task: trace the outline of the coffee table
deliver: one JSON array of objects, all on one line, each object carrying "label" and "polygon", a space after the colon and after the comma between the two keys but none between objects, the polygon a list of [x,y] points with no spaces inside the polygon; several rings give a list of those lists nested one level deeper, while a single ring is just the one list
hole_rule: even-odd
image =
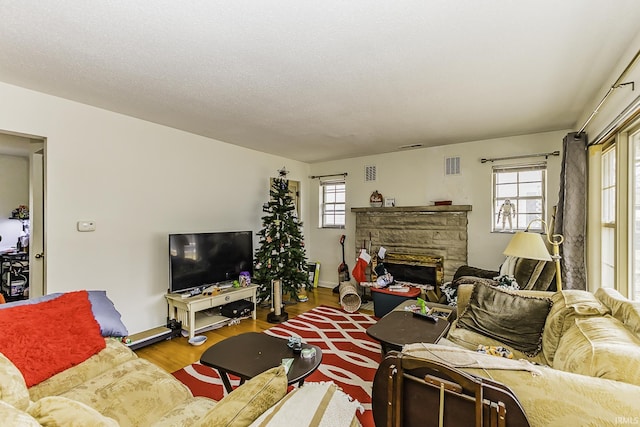
[{"label": "coffee table", "polygon": [[213,345],[203,353],[200,360],[202,364],[217,369],[227,392],[233,391],[228,374],[232,374],[240,377],[241,385],[245,380],[250,379],[267,370],[282,364],[282,359],[293,358],[294,360],[288,372],[287,377],[289,385],[296,383],[302,385],[305,378],[315,371],[322,361],[322,352],[319,347],[303,343],[302,348],[314,348],[317,354],[312,358],[303,358],[299,355],[295,355],[293,351],[287,344],[289,340],[255,332],[248,332],[228,338]]},{"label": "coffee table", "polygon": [[440,319],[435,323],[413,315],[410,311],[392,311],[383,317],[374,325],[368,328],[366,332],[370,336],[380,342],[382,350],[383,357],[391,350],[401,351],[404,344],[419,343],[435,343],[447,334],[450,324],[446,319]]}]

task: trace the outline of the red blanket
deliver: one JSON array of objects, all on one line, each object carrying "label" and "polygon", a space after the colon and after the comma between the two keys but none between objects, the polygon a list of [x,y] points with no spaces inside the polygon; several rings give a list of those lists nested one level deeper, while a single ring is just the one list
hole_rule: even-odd
[{"label": "red blanket", "polygon": [[23,374],[28,388],[54,375],[80,363],[105,348],[105,342],[100,332],[100,328],[92,313],[87,291],[66,293],[52,300],[35,304],[7,308],[0,310],[0,350]]}]

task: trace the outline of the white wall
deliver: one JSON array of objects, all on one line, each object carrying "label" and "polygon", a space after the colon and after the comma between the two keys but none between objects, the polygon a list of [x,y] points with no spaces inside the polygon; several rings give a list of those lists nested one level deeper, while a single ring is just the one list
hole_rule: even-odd
[{"label": "white wall", "polygon": [[[472,204],[472,210],[469,214],[469,235],[468,258],[469,264],[480,267],[496,269],[504,259],[502,253],[510,238],[511,234],[491,233],[491,163],[481,164],[480,158],[513,156],[562,150],[562,140],[568,130],[465,143],[327,162],[311,165],[312,175],[320,175],[347,172],[347,222],[345,230],[318,229],[319,196],[317,179],[310,181],[310,223],[306,228],[313,244],[308,254],[310,259],[321,263],[320,283],[325,286],[335,286],[337,282],[337,269],[341,259],[339,240],[341,234],[346,234],[347,262],[350,268],[354,267],[353,255],[355,228],[355,215],[350,212],[351,207],[369,207],[369,196],[376,189],[385,197],[395,197],[397,206],[415,206],[432,205],[434,200],[452,200],[454,204]],[[547,210],[558,203],[561,156],[548,158],[547,191]],[[453,156],[461,157],[462,175],[444,177],[444,158]],[[375,165],[377,169],[377,181],[373,183],[364,183],[364,168],[368,165]],[[533,158],[498,162],[494,164],[515,164],[542,160]]]},{"label": "white wall", "polygon": [[22,225],[21,221],[13,220],[8,219],[12,211],[20,205],[28,205],[29,199],[29,167],[28,158],[6,155],[0,155],[0,235],[2,239],[0,242],[0,249],[6,249],[16,246],[18,238],[22,233]]},{"label": "white wall", "polygon": [[[305,195],[309,166],[303,163],[246,149],[118,114],[10,85],[0,83],[0,130],[44,137],[46,157],[46,261],[47,293],[80,289],[104,289],[115,302],[131,334],[165,323],[167,306],[163,296],[168,286],[167,234],[171,232],[249,230],[258,231],[261,227],[262,205],[269,198],[269,180],[283,165],[290,171],[289,178],[301,181],[303,222],[307,219]],[[75,230],[78,220],[94,220],[98,224],[96,232],[82,233]]]}]

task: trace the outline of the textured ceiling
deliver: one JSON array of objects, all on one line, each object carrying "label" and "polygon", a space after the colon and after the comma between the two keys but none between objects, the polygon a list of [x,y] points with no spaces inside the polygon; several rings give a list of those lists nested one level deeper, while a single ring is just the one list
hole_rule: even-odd
[{"label": "textured ceiling", "polygon": [[311,162],[389,152],[414,143],[428,146],[579,127],[580,114],[597,98],[617,64],[640,29],[640,0],[570,0],[508,1],[504,0],[336,1],[156,1],[0,0],[0,80],[268,153]]}]

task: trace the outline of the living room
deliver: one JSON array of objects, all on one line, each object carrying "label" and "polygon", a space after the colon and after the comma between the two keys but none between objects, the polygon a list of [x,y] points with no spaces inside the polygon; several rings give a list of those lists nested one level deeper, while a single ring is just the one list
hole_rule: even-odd
[{"label": "living room", "polygon": [[[371,193],[375,190],[395,200],[396,206],[425,206],[439,200],[452,200],[455,205],[472,205],[468,226],[468,264],[495,270],[505,258],[502,254],[512,234],[491,232],[491,225],[496,222],[492,212],[491,163],[480,163],[481,158],[518,156],[562,150],[562,139],[567,133],[577,131],[588,119],[604,95],[634,57],[640,45],[640,35],[635,34],[606,67],[607,72],[580,105],[573,105],[575,120],[568,125],[535,132],[526,132],[528,117],[521,118],[522,130],[503,137],[471,136],[457,143],[371,154],[367,152],[331,160],[304,161],[228,143],[223,139],[201,136],[203,129],[185,130],[139,118],[115,107],[71,100],[45,86],[7,70],[0,73],[0,129],[4,134],[45,141],[45,288],[42,293],[64,292],[80,289],[104,289],[116,305],[131,334],[165,324],[167,309],[168,266],[167,235],[174,232],[249,230],[256,232],[261,228],[262,205],[269,199],[269,181],[284,165],[291,180],[300,181],[302,218],[308,258],[321,264],[319,285],[330,289],[337,284],[337,273],[341,260],[339,237],[346,234],[347,262],[352,268],[356,258],[355,217],[349,209],[368,206]],[[347,215],[345,229],[319,229],[319,184],[309,176],[346,173]],[[627,85],[616,90],[584,129],[591,139],[597,137],[637,96]],[[546,212],[558,203],[562,157],[547,157]],[[444,158],[460,157],[461,175],[444,176]],[[77,232],[77,222],[87,220],[95,221],[95,232]],[[375,182],[364,182],[365,167],[376,166],[377,176]],[[623,81],[633,81],[640,76],[640,68],[632,67]],[[86,98],[105,96],[112,88],[100,87]],[[183,106],[174,104],[174,111],[159,111],[159,116],[170,116]],[[596,276],[589,276],[589,290],[598,287]],[[34,67],[17,62],[10,67]],[[411,143],[422,138],[419,134],[407,140]],[[589,264],[600,263],[599,258],[589,258]],[[230,100],[214,114],[232,105]],[[179,85],[165,90],[180,91]]]}]

